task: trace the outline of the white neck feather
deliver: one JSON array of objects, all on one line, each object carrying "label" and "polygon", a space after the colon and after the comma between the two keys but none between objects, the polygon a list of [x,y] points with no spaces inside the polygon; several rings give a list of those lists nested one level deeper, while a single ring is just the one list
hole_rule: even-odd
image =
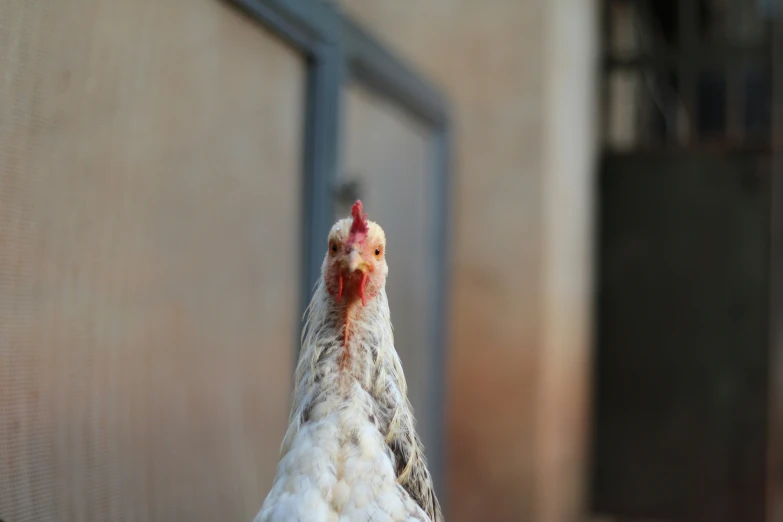
[{"label": "white neck feather", "polygon": [[395,522],[415,520],[442,522],[443,518],[432,484],[420,440],[417,436],[401,363],[394,346],[387,296],[383,288],[363,306],[360,301],[339,303],[330,295],[321,279],[306,313],[301,349],[295,377],[296,381],[288,428],[281,449],[282,454],[275,483],[256,520],[262,522],[292,521],[302,514],[313,520],[323,520],[313,513],[331,513],[363,520],[375,513],[386,513]]},{"label": "white neck feather", "polygon": [[[388,300],[384,288],[363,307],[360,302],[337,304],[320,280],[307,311],[300,355],[295,374],[295,388],[288,429],[282,445],[282,455],[287,453],[303,423],[308,421],[316,407],[320,417],[344,406],[346,397],[358,398],[349,392],[353,384],[358,383],[372,400],[356,400],[348,404],[357,414],[372,418],[387,441],[391,441],[400,431],[415,434],[414,418],[407,396],[407,386],[399,357],[394,347]],[[411,463],[424,457],[413,439],[404,452],[407,462],[398,482],[404,482]],[[346,324],[349,330],[346,343]]]}]

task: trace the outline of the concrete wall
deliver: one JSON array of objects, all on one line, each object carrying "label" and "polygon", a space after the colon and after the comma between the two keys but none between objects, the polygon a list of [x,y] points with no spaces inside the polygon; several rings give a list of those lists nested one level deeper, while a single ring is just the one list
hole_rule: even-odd
[{"label": "concrete wall", "polygon": [[453,277],[448,378],[447,516],[450,521],[577,520],[582,504],[586,441],[591,209],[591,173],[593,146],[596,13],[593,3],[576,0],[443,0],[429,1],[341,0],[340,6],[446,91],[456,112]]},{"label": "concrete wall", "polygon": [[543,272],[541,291],[542,318],[538,370],[536,432],[538,436],[535,448],[537,461],[536,520],[540,522],[562,522],[580,519],[585,505],[588,471],[591,355],[593,228],[594,182],[599,132],[597,102],[598,42],[597,25],[598,3],[581,0],[560,0],[547,3],[545,22],[546,32],[544,91],[545,116],[542,123],[545,142],[542,176],[543,182]]}]

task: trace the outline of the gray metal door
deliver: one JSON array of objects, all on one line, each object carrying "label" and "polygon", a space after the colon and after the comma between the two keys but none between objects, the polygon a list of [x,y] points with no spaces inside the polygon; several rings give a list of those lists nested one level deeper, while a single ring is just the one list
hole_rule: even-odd
[{"label": "gray metal door", "polygon": [[763,162],[751,155],[681,153],[607,155],[600,176],[600,217],[598,310],[595,387],[595,440],[593,494],[593,511],[633,517],[648,517],[696,522],[764,521],[768,390],[769,324],[770,175]]},{"label": "gray metal door", "polygon": [[[355,181],[370,219],[376,221],[383,227],[387,237],[387,258],[390,269],[387,285],[396,348],[401,358],[419,433],[427,448],[435,443],[432,431],[438,405],[431,400],[428,383],[438,378],[439,370],[432,368],[436,340],[432,335],[435,278],[433,256],[437,256],[432,235],[433,228],[427,219],[428,207],[435,204],[430,147],[431,134],[428,129],[394,104],[358,84],[352,83],[344,91],[344,105],[341,181]],[[348,216],[354,198],[342,198],[336,206],[337,217]]]}]

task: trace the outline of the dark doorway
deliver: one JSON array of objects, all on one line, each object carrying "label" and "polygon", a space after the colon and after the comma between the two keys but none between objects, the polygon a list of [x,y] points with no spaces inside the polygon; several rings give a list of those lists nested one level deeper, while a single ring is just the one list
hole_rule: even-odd
[{"label": "dark doorway", "polygon": [[601,224],[595,403],[594,508],[600,512],[698,522],[763,521],[766,453],[769,272],[769,171],[752,155],[682,154],[637,154],[606,156],[601,177]]},{"label": "dark doorway", "polygon": [[604,151],[598,179],[598,240],[591,511],[630,520],[657,519],[693,522],[759,522],[772,520],[769,497],[779,477],[769,468],[778,444],[774,439],[776,382],[771,377],[774,349],[775,255],[776,182],[773,163],[773,29],[780,17],[774,2],[730,0],[607,0],[605,4],[603,77]]}]

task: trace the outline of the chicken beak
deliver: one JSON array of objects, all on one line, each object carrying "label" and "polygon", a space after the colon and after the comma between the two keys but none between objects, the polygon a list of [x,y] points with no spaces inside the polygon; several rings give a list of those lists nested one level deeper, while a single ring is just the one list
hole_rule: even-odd
[{"label": "chicken beak", "polygon": [[[361,254],[356,248],[352,246],[349,252],[340,258],[341,272],[339,276],[339,287],[337,301],[339,302],[343,292],[343,282],[344,278],[357,273],[361,273],[358,283],[358,288],[353,287],[360,298],[363,306],[367,304],[366,285],[368,281],[369,273],[373,271],[373,266],[365,260]],[[350,281],[356,282],[355,277],[350,277]]]},{"label": "chicken beak", "polygon": [[354,272],[358,270],[364,273],[367,269],[367,263],[356,249],[352,249],[349,253],[344,260],[343,264],[344,268],[350,272]]}]

